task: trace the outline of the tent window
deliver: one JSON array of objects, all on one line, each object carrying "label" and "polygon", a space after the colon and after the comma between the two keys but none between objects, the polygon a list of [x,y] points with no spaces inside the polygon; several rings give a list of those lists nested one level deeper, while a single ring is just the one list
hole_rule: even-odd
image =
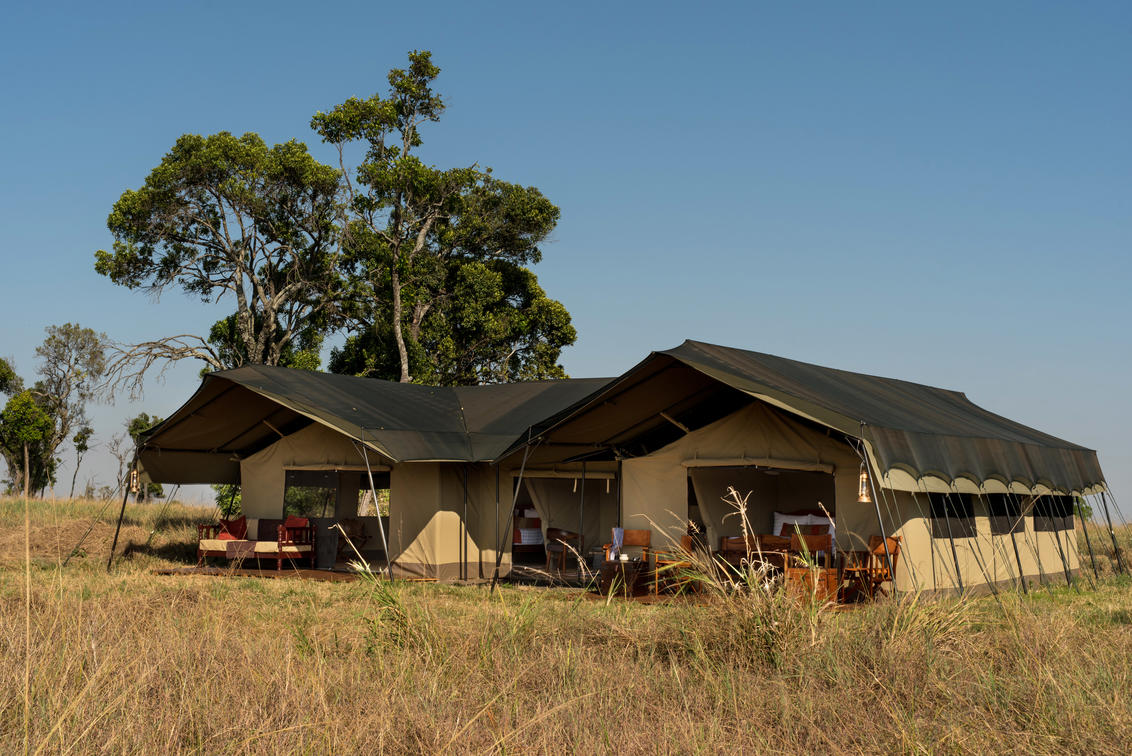
[{"label": "tent window", "polygon": [[1025,531],[1025,524],[1018,497],[1006,494],[990,494],[986,496],[991,531],[992,535],[1003,535]]},{"label": "tent window", "polygon": [[334,516],[338,484],[338,475],[336,471],[290,470],[286,472],[283,511],[283,516],[318,517]]},{"label": "tent window", "polygon": [[1049,532],[1063,530],[1073,530],[1075,526],[1074,519],[1074,496],[1064,496],[1042,495],[1037,498],[1033,506],[1034,530],[1040,532]]},{"label": "tent window", "polygon": [[975,537],[977,533],[974,515],[973,498],[968,494],[932,493],[929,497],[931,510],[932,534],[934,538],[968,538]]}]

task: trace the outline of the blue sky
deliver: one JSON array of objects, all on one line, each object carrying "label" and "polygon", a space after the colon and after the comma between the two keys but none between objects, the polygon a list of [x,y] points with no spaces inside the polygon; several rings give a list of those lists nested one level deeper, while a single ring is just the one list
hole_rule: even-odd
[{"label": "blue sky", "polygon": [[[965,390],[980,405],[1097,450],[1115,492],[1132,498],[1132,401],[1128,397],[1132,214],[1132,6],[1127,3],[560,3],[249,3],[8,4],[0,37],[0,138],[4,168],[0,191],[0,351],[30,378],[44,326],[73,320],[125,341],[204,331],[231,306],[207,306],[172,291],[156,303],[94,274],[93,252],[111,243],[104,219],[122,190],[137,187],[181,133],[257,132],[272,142],[303,138],[324,161],[333,157],[308,128],[310,116],[353,95],[372,95],[411,49],[432,49],[449,112],[425,132],[424,158],[443,167],[479,162],[504,179],[537,186],[562,208],[562,219],[536,270],[545,289],[570,309],[580,336],[563,361],[574,376],[617,374],[653,350],[692,338]],[[198,365],[183,364],[149,387],[142,403],[94,407],[95,433],[104,440],[140,409],[165,415],[194,390]],[[108,457],[99,452],[81,475],[109,483]]]}]

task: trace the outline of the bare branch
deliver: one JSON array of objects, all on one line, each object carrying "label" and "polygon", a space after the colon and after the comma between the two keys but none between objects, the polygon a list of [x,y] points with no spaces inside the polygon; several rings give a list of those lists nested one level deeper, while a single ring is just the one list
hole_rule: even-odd
[{"label": "bare branch", "polygon": [[[201,337],[189,334],[181,334],[162,339],[134,344],[112,344],[106,373],[107,379],[100,387],[100,393],[110,401],[119,392],[125,390],[132,401],[143,396],[144,382],[148,374],[163,382],[166,373],[174,363],[184,359],[198,359],[216,371],[226,368],[216,351]],[[155,374],[151,372],[154,368],[159,368]]]}]

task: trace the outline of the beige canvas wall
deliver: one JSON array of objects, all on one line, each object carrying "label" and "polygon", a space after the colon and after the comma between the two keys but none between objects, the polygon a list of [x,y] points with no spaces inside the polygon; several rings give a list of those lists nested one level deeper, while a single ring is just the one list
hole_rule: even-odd
[{"label": "beige canvas wall", "polygon": [[[263,450],[240,462],[242,510],[247,517],[266,518],[277,518],[282,515],[286,470],[290,468],[343,468],[355,470],[365,462],[351,440],[337,432],[318,424],[313,424],[297,432],[285,437]],[[376,453],[370,451],[371,464],[381,467],[386,460]]]},{"label": "beige canvas wall", "polygon": [[[956,528],[951,531],[952,537],[933,537],[929,505],[925,494],[885,491],[880,508],[889,534],[901,536],[901,551],[897,567],[897,590],[955,591],[959,588],[986,590],[987,583],[1015,584],[1020,571],[1028,582],[1064,582],[1066,566],[1073,575],[1080,567],[1075,534],[1071,531],[1035,532],[1032,516],[1025,517],[1021,528],[1014,534],[993,534],[985,502],[977,497],[974,503],[974,535],[967,536]],[[940,535],[948,531],[941,527]]]},{"label": "beige canvas wall", "polygon": [[[687,516],[687,476],[689,467],[708,467],[719,461],[731,461],[733,467],[743,459],[759,459],[762,466],[775,466],[775,459],[783,466],[818,465],[832,469],[835,495],[834,508],[839,519],[844,502],[855,501],[859,460],[855,452],[842,441],[825,432],[796,421],[761,403],[755,403],[691,433],[650,455],[623,461],[623,526],[629,528],[649,528],[653,530],[653,544],[661,547],[678,541],[685,531]],[[794,497],[808,509],[817,497],[803,492]],[[713,547],[718,545],[718,531],[713,537]],[[837,541],[842,540],[840,521]]]}]

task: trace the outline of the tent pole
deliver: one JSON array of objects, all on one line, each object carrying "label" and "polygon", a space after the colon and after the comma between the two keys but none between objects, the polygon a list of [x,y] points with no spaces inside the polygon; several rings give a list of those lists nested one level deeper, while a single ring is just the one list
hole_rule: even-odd
[{"label": "tent pole", "polygon": [[494,463],[495,471],[495,534],[494,543],[498,544],[500,539],[500,531],[499,512],[501,503],[500,498],[501,494],[500,489],[500,468],[498,463]]},{"label": "tent pole", "polygon": [[389,578],[392,582],[393,578],[391,553],[389,551],[385,530],[377,504],[375,485],[365,443],[363,441],[360,446],[365,461],[371,494],[373,498],[379,524],[379,529],[387,563],[387,570]]},{"label": "tent pole", "polygon": [[[1035,543],[1026,529],[1026,513],[1033,507],[1023,507],[1020,497],[1009,491],[1007,495],[1013,499],[1023,528],[1023,538],[1031,553],[1034,557],[1039,570],[1038,575],[1039,586],[1045,586],[1044,571],[1044,566],[1041,559],[1040,552]],[[1031,527],[1033,522],[1033,518],[1031,513]]]},{"label": "tent pole", "polygon": [[582,577],[582,563],[584,560],[584,539],[583,541],[584,523],[585,490],[586,482],[586,462],[582,461],[582,467],[581,488],[579,506],[578,556],[579,562],[579,581]]},{"label": "tent pole", "polygon": [[951,514],[954,509],[949,493],[944,495],[947,497],[944,507],[944,518],[947,528],[949,542],[953,557],[954,564],[956,572],[956,579],[961,594],[965,592],[962,576],[962,571],[958,559],[956,546],[951,525]]},{"label": "tent pole", "polygon": [[894,595],[896,591],[896,577],[892,558],[887,541],[887,534],[884,528],[880,510],[876,487],[873,478],[871,466],[867,457],[867,453],[862,453],[867,473],[872,494],[875,512],[879,527],[888,568],[888,573],[892,581]]},{"label": "tent pole", "polygon": [[617,523],[618,527],[623,527],[622,517],[623,501],[623,468],[622,459],[618,456],[617,463]]},{"label": "tent pole", "polygon": [[[975,546],[970,549],[971,554],[974,558],[991,592],[997,599],[998,593],[997,587],[987,570],[985,561],[983,558],[974,508],[972,501],[971,516],[967,521],[974,526],[974,535],[970,536],[975,542]],[[953,479],[951,487],[956,489],[955,496],[962,503],[961,495],[957,490],[958,486]],[[950,498],[951,494],[949,491],[948,495]]]},{"label": "tent pole", "polygon": [[[129,494],[129,485],[123,480],[123,496],[119,515],[107,563],[107,573],[111,571],[112,564],[124,516],[125,509]],[[134,470],[137,464],[138,454],[136,445],[133,457],[130,465],[127,469],[127,476],[131,475],[130,471]]]},{"label": "tent pole", "polygon": [[467,544],[468,534],[468,464],[465,462],[463,466],[463,517],[462,521],[461,558],[461,575],[463,580],[468,580],[468,548]]},{"label": "tent pole", "polygon": [[1110,535],[1114,549],[1114,554],[1116,558],[1118,567],[1121,573],[1125,573],[1126,569],[1115,535],[1105,492],[1101,490],[1100,494]]},{"label": "tent pole", "polygon": [[[1018,572],[1019,581],[1023,589],[1023,593],[1028,595],[1028,589],[1023,567],[1020,559],[1020,555],[1016,538],[1016,529],[1020,521],[1024,529],[1024,516],[1023,518],[1019,509],[1019,515],[1010,526],[1010,536]],[[1003,494],[1003,500],[1009,502],[1010,499],[1008,494]]]},{"label": "tent pole", "polygon": [[1053,533],[1057,546],[1059,556],[1063,564],[1063,570],[1067,581],[1067,585],[1076,587],[1078,592],[1080,592],[1079,587],[1075,586],[1072,579],[1067,557],[1062,545],[1061,536],[1061,529],[1057,528],[1057,524],[1055,520],[1053,506],[1054,501],[1051,495],[1047,499],[1049,505],[1048,509],[1050,513],[1050,520],[1053,521],[1054,527]]},{"label": "tent pole", "polygon": [[893,584],[893,592],[896,593],[896,577],[892,558],[887,541],[887,535],[882,520],[876,486],[874,482],[871,465],[863,445],[863,440],[865,424],[861,422],[862,438],[857,452],[865,466],[873,499],[874,507],[885,553],[888,572]]},{"label": "tent pole", "polygon": [[504,546],[503,538],[507,537],[510,533],[513,526],[515,508],[517,504],[518,494],[518,485],[521,485],[525,468],[531,448],[531,443],[530,430],[528,430],[528,439],[524,449],[524,453],[517,485],[513,485],[513,498],[505,530],[499,542],[499,549],[496,556],[496,562],[492,578],[490,591],[494,592],[498,581]]},{"label": "tent pole", "polygon": [[1081,520],[1087,546],[1089,553],[1092,570],[1094,574],[1094,579],[1099,579],[1099,575],[1096,564],[1094,552],[1091,543],[1091,539],[1088,532],[1088,525],[1084,513],[1081,497],[1073,496],[1077,507],[1078,516]]}]

